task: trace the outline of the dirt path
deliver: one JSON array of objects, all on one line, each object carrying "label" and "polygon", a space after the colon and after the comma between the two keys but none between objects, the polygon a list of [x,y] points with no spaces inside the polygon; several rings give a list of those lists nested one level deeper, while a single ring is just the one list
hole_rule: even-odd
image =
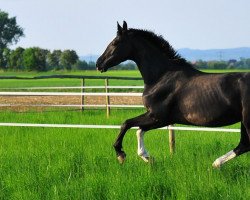
[{"label": "dirt path", "polygon": [[[36,107],[31,105],[81,105],[81,98],[78,96],[32,96],[28,97],[20,96],[3,96],[1,97],[0,98],[0,110],[5,110],[24,111],[32,109],[41,110],[47,109],[49,107]],[[113,105],[141,105],[142,101],[141,97],[110,97],[110,104]],[[106,104],[106,100],[104,96],[85,96],[84,99],[84,104],[93,105],[104,105]],[[19,105],[17,106],[3,106],[3,104],[14,105]]]}]

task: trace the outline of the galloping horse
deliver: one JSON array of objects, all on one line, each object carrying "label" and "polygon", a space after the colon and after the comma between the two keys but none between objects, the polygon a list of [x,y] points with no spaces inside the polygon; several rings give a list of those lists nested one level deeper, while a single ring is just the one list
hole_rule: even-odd
[{"label": "galloping horse", "polygon": [[143,140],[143,136],[146,131],[177,123],[180,124],[201,126],[214,127],[223,126],[241,122],[241,136],[239,144],[236,148],[215,160],[213,167],[219,167],[229,160],[250,150],[250,73],[226,73],[218,74],[202,72],[196,69],[178,54],[166,40],[150,31],[135,29],[128,29],[125,21],[122,28],[117,22],[117,35],[102,54],[97,61],[96,66],[99,71],[104,72],[109,68],[127,60],[131,60],[136,63],[143,78],[144,82],[143,102],[147,112],[134,118],[126,120],[121,127],[120,132],[114,144],[114,146],[118,159],[122,163],[125,159],[126,155],[122,148],[122,141],[127,130],[138,125],[139,129],[137,132],[138,142],[138,155],[142,157],[145,161],[149,161],[149,156],[144,146]]}]

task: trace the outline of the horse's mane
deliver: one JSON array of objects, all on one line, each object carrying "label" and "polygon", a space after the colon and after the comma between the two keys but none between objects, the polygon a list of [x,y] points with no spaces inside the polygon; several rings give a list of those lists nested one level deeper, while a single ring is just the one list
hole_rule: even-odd
[{"label": "horse's mane", "polygon": [[185,59],[181,57],[173,47],[160,35],[156,35],[154,32],[146,30],[138,29],[131,29],[133,28],[129,29],[129,32],[134,34],[135,35],[140,36],[155,44],[158,48],[159,47],[162,52],[170,59],[180,59],[184,61],[186,61]]}]

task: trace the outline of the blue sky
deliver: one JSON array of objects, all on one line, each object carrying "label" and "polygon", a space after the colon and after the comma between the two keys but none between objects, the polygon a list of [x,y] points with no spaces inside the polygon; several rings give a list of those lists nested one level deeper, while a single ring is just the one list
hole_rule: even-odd
[{"label": "blue sky", "polygon": [[79,55],[96,54],[101,54],[107,45],[116,34],[116,22],[126,20],[129,27],[145,29],[151,30],[158,34],[162,35],[175,49],[184,48],[202,49],[221,48],[250,47],[250,0],[156,0],[152,1],[140,0],[53,0],[0,0],[0,9],[7,12],[12,16],[16,16],[18,24],[24,28],[26,37],[20,40],[17,46],[29,47],[36,46],[49,49],[75,49]]}]

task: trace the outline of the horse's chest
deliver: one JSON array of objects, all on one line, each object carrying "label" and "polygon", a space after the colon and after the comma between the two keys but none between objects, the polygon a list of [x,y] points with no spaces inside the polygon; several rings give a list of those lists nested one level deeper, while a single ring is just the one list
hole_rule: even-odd
[{"label": "horse's chest", "polygon": [[143,96],[143,103],[146,109],[152,113],[152,114],[157,115],[161,115],[162,111],[163,112],[165,113],[165,112],[170,109],[167,109],[169,106],[172,98],[170,94],[170,96],[165,94],[164,95],[160,93],[150,93],[152,94],[144,95]]},{"label": "horse's chest", "polygon": [[152,100],[152,97],[151,99],[148,95],[144,95],[142,99],[144,107],[149,111],[152,106],[152,102],[151,104]]}]

